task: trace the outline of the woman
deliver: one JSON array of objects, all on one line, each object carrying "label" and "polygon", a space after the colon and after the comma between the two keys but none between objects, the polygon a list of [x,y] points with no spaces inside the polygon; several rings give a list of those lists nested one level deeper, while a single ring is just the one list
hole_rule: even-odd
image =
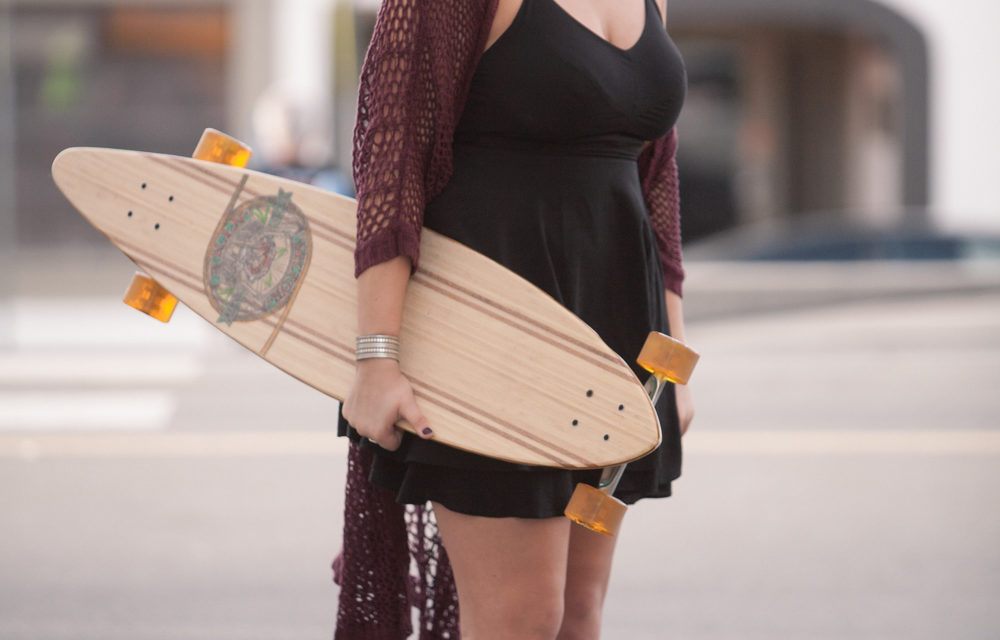
[{"label": "woman", "polygon": [[[457,587],[463,639],[599,638],[602,606],[611,568],[614,540],[571,525],[561,514],[577,481],[596,482],[599,473],[523,467],[461,452],[437,443],[396,360],[392,337],[398,335],[407,280],[418,265],[419,230],[425,225],[467,244],[526,277],[587,321],[628,363],[634,360],[649,330],[668,331],[683,341],[674,126],[686,88],[683,64],[665,30],[665,1],[655,0],[384,0],[362,74],[354,164],[359,203],[358,249],[359,359],[355,383],[343,406],[342,430],[353,437],[342,569],[349,595],[342,594],[338,638],[394,637],[382,622],[391,617],[405,628],[406,604],[387,614],[392,603],[373,606],[380,583],[406,583],[408,566],[387,566],[386,555],[405,560],[405,543],[390,533],[405,516],[389,504],[432,505]],[[657,452],[630,465],[615,495],[627,502],[667,495],[680,470],[680,437],[693,415],[688,395],[666,393],[658,406],[665,442]],[[433,573],[419,594],[439,618],[421,625],[454,634],[440,618],[440,589],[448,584],[447,562],[422,564]],[[392,426],[401,417],[411,422],[421,437],[404,434]],[[424,526],[410,512],[410,533]],[[410,549],[421,561],[424,548],[411,542]]]}]

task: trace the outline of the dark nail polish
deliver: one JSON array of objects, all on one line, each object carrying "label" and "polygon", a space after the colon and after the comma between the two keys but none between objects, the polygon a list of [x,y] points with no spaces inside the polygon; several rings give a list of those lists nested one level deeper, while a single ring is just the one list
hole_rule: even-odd
[{"label": "dark nail polish", "polygon": [[422,430],[422,434],[426,436],[429,436],[433,434],[433,432],[431,428],[427,427]]}]

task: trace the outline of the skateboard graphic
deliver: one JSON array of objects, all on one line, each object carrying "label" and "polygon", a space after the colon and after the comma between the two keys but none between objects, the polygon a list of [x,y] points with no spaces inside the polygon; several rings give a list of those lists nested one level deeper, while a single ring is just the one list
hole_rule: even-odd
[{"label": "skateboard graphic", "polygon": [[[355,201],[309,185],[245,169],[250,153],[246,146],[209,128],[192,158],[114,149],[69,148],[57,156],[52,169],[54,181],[79,212],[148,275],[136,274],[125,301],[166,322],[178,299],[236,341],[289,374],[341,401],[353,383],[357,306],[354,275]],[[665,381],[685,383],[699,356],[669,336],[652,333],[638,361],[653,374],[645,386],[590,327],[534,285],[482,255],[426,228],[421,236],[421,265],[408,286],[401,335],[400,365],[440,443],[519,464],[579,469],[605,468],[600,488],[579,486],[566,515],[583,524],[613,535],[625,507],[611,496],[625,464],[654,450],[660,444],[660,430],[653,404]]]}]

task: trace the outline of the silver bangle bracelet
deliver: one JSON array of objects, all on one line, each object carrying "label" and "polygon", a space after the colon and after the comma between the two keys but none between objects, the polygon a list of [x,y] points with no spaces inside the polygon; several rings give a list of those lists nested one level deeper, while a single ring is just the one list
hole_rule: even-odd
[{"label": "silver bangle bracelet", "polygon": [[374,334],[370,335],[358,336],[356,340],[356,361],[377,358],[385,358],[399,361],[399,337],[386,334]]}]

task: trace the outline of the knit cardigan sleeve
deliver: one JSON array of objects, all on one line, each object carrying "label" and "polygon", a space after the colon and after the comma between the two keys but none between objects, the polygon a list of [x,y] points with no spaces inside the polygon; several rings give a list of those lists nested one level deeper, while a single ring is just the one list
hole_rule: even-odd
[{"label": "knit cardigan sleeve", "polygon": [[419,259],[419,239],[425,205],[443,189],[452,172],[452,136],[468,92],[469,84],[488,36],[498,0],[384,0],[379,10],[375,30],[362,68],[353,151],[353,171],[358,204],[355,270],[357,276],[367,268],[400,255],[409,256],[415,270]]},{"label": "knit cardigan sleeve", "polygon": [[682,265],[679,186],[676,160],[677,140],[676,127],[648,146],[639,157],[639,167],[642,191],[655,236],[666,288],[681,296],[684,273]]}]

